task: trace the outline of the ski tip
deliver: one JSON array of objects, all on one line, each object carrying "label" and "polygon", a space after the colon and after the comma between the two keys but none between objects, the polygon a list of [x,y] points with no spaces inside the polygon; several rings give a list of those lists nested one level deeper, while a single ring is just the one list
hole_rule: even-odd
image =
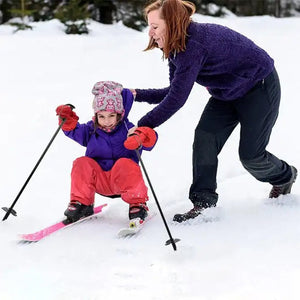
[{"label": "ski tip", "polygon": [[118,233],[118,238],[122,238],[131,237],[138,233],[139,230],[136,228],[132,228],[128,227],[130,228],[125,228],[120,230]]},{"label": "ski tip", "polygon": [[18,243],[21,244],[35,243],[39,241],[41,239],[38,239],[34,237],[30,234],[21,234],[17,236],[19,236],[19,238]]},{"label": "ski tip", "polygon": [[32,241],[33,240],[22,239],[16,242],[20,245],[24,245],[31,244],[39,242],[34,240]]}]

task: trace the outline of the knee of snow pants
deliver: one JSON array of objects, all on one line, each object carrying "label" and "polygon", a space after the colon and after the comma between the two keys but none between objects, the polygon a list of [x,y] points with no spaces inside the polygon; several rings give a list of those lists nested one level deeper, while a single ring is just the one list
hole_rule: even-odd
[{"label": "knee of snow pants", "polygon": [[262,182],[268,182],[273,185],[281,184],[287,182],[291,176],[291,169],[289,165],[285,162],[279,159],[269,152],[265,151],[262,155],[251,159],[241,159],[241,163],[248,172],[258,180]]},{"label": "knee of snow pants", "polygon": [[129,204],[144,203],[148,201],[147,188],[144,181],[140,167],[137,163],[130,159],[126,158],[120,158],[115,164],[111,170],[111,182],[112,188],[116,193],[121,195],[122,199]]},{"label": "knee of snow pants", "polygon": [[[76,159],[73,163],[71,174],[71,192],[70,196],[71,200],[76,200],[83,204],[88,205],[92,205],[94,202],[95,194],[97,189],[101,189],[102,193],[105,195],[112,194],[110,187],[109,181],[105,173],[97,162],[91,158],[84,156]],[[99,186],[101,182],[101,187]]]}]

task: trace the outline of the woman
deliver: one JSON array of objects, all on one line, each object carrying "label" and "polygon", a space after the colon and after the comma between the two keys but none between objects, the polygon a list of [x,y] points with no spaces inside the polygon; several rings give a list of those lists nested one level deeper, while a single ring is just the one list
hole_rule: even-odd
[{"label": "woman", "polygon": [[157,138],[155,131],[150,128],[142,127],[136,129],[133,135],[127,137],[129,128],[136,128],[128,119],[128,115],[131,109],[133,101],[133,96],[129,89],[123,89],[121,84],[110,81],[99,81],[94,86],[92,92],[95,96],[93,101],[94,119],[81,125],[78,121],[78,117],[69,105],[60,105],[56,110],[60,124],[65,119],[62,129],[66,135],[86,148],[85,156],[78,158],[74,161],[71,176],[71,184],[70,203],[64,213],[69,224],[94,213],[93,207],[96,193],[108,196],[119,195],[129,206],[129,219],[141,224],[148,215],[148,208],[146,202],[148,198],[147,188],[144,182],[138,162],[137,153],[131,150],[139,148],[140,154],[144,150],[151,150],[155,145]]},{"label": "woman", "polygon": [[135,101],[159,104],[138,121],[138,125],[154,128],[162,124],[184,105],[195,82],[207,88],[211,96],[196,127],[193,148],[193,181],[190,188],[189,197],[194,206],[191,210],[183,214],[174,215],[174,221],[181,222],[198,216],[203,209],[216,205],[218,199],[216,177],[218,162],[217,157],[226,141],[236,126],[241,124],[239,155],[242,164],[248,172],[258,180],[273,185],[269,197],[274,198],[289,193],[297,175],[297,169],[265,150],[278,114],[280,99],[280,86],[279,79],[274,66],[274,61],[266,52],[244,36],[226,27],[214,24],[205,24],[193,22],[190,18],[195,11],[195,6],[190,2],[179,0],[157,0],[145,8],[145,14],[150,28],[149,33],[150,40],[146,50],[161,48],[164,59],[168,59],[170,83],[169,87],[162,89],[134,89]]}]

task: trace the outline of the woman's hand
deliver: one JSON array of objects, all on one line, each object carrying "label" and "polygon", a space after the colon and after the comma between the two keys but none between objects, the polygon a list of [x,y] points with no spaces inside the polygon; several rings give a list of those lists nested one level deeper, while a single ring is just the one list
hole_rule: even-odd
[{"label": "woman's hand", "polygon": [[132,93],[135,99],[136,95],[136,90],[134,89],[130,89],[130,90]]},{"label": "woman's hand", "polygon": [[152,129],[148,127],[135,127],[136,129],[133,133],[129,135],[124,143],[125,148],[129,149],[130,150],[134,150],[138,149],[142,146],[146,147],[147,148],[152,147],[155,145],[157,138],[156,132]]},{"label": "woman's hand", "polygon": [[137,128],[137,126],[135,126],[131,128],[128,130],[128,132],[127,136],[132,135],[135,131]]}]

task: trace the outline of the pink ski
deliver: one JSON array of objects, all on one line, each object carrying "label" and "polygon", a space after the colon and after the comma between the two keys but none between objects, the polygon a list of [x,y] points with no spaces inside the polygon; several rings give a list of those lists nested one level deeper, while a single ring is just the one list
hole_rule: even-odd
[{"label": "pink ski", "polygon": [[22,241],[35,242],[39,241],[45,237],[63,228],[69,227],[73,225],[89,219],[100,213],[102,211],[103,207],[107,206],[107,204],[103,204],[94,208],[94,214],[91,215],[87,217],[81,219],[73,223],[68,224],[64,224],[64,221],[59,222],[43,229],[34,233],[28,234],[21,234],[20,237]]}]

